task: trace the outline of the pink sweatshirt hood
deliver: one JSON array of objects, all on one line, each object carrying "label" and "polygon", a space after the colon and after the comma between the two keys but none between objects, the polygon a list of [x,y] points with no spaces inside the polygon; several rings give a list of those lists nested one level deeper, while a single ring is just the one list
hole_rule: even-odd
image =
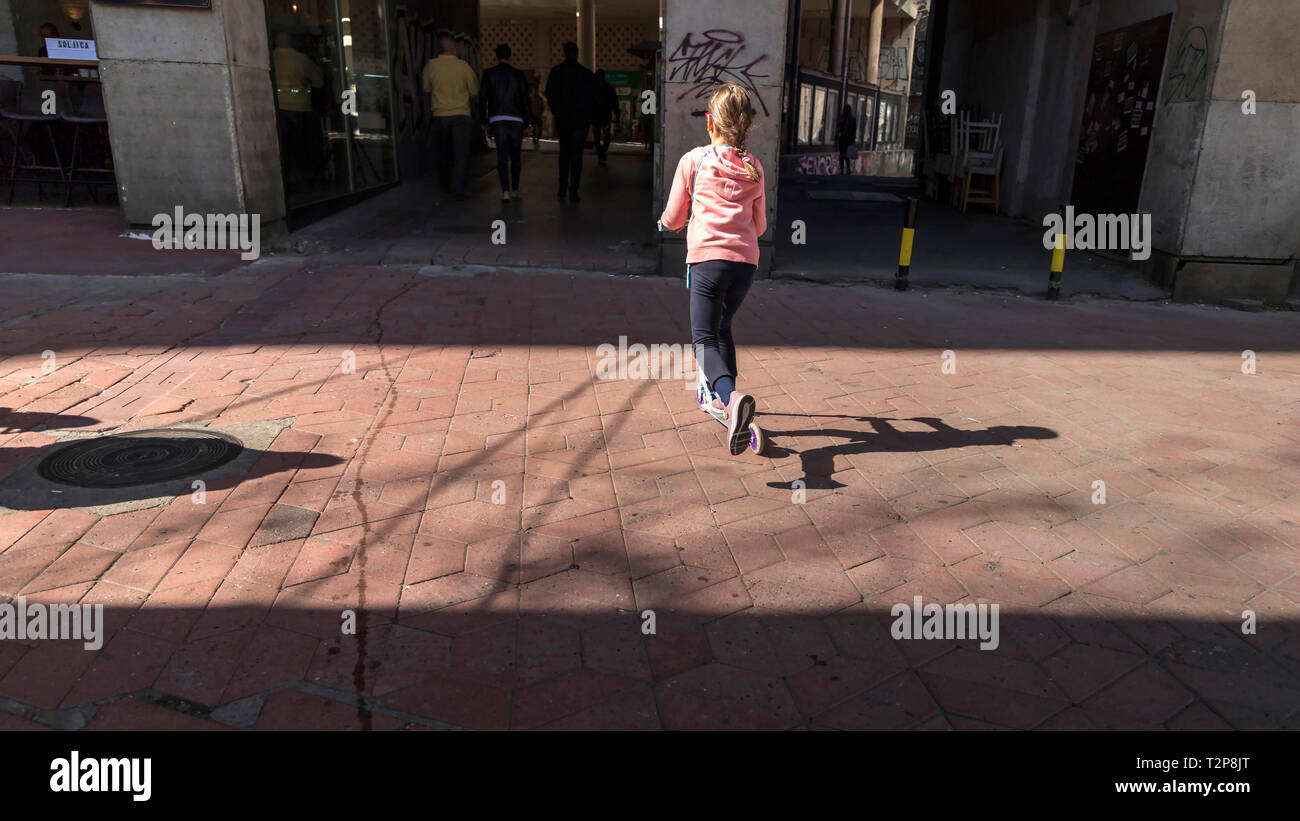
[{"label": "pink sweatshirt hood", "polygon": [[[742,156],[733,147],[708,145],[692,149],[681,158],[661,221],[668,230],[679,230],[689,220],[687,262],[691,264],[711,260],[727,260],[757,264],[759,259],[758,238],[766,229],[765,181],[761,164],[751,155]],[[751,180],[745,161],[759,172],[759,181]]]},{"label": "pink sweatshirt hood", "polygon": [[[746,183],[754,185],[761,185],[761,180],[755,183],[749,179],[748,172],[744,164],[744,160],[737,150],[728,145],[722,146],[707,146],[703,148],[711,155],[710,161],[716,161],[721,171],[733,179],[742,180]],[[745,155],[756,168],[758,163],[752,156]]]}]

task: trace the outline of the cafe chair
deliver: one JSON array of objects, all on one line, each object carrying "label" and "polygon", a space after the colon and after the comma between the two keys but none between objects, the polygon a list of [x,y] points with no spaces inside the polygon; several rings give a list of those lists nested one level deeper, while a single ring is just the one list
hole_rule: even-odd
[{"label": "cafe chair", "polygon": [[[9,205],[13,202],[15,182],[20,179],[37,182],[38,196],[43,200],[43,184],[47,179],[39,175],[19,177],[18,172],[57,172],[61,183],[67,185],[67,179],[59,154],[53,124],[61,119],[56,103],[56,113],[48,114],[42,112],[43,94],[47,89],[55,91],[56,102],[64,95],[58,94],[57,84],[43,83],[20,84],[10,80],[0,81],[0,119],[13,124],[16,133],[8,170],[9,188]],[[20,149],[25,138],[29,139],[39,131],[45,134],[53,154],[54,165],[41,164],[34,150],[29,159]],[[39,136],[35,144],[39,147]],[[14,93],[15,85],[19,90]]]},{"label": "cafe chair", "polygon": [[[84,183],[93,201],[98,202],[94,186],[114,183],[114,169],[89,166],[78,166],[78,157],[82,141],[82,126],[89,126],[96,131],[101,125],[107,132],[107,119],[102,96],[102,85],[92,84],[85,87],[79,101],[74,101],[69,93],[65,95],[68,103],[60,115],[63,121],[73,126],[73,143],[67,175],[67,194],[64,207],[71,205],[73,189],[78,182]],[[88,178],[78,180],[79,173]],[[102,178],[107,173],[108,179]]]},{"label": "cafe chair", "polygon": [[[965,212],[969,203],[979,203],[992,205],[995,214],[999,212],[1000,176],[1004,147],[1000,134],[1001,116],[993,113],[987,120],[974,122],[968,120],[964,124],[965,138],[963,143],[966,147],[961,166],[961,210]],[[982,177],[990,180],[986,186],[978,187],[974,185],[975,180]]]}]

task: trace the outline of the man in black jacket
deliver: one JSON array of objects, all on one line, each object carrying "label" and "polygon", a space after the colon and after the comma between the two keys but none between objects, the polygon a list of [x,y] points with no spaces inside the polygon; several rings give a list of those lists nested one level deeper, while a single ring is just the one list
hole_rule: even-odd
[{"label": "man in black jacket", "polygon": [[498,171],[503,201],[511,201],[511,191],[516,198],[520,195],[519,189],[521,170],[521,148],[524,127],[530,110],[526,77],[523,72],[508,63],[512,51],[507,44],[501,44],[495,49],[499,64],[484,71],[481,84],[482,120],[490,129],[497,148]]},{"label": "man in black jacket", "polygon": [[549,74],[545,93],[555,119],[559,144],[559,185],[557,197],[563,199],[567,192],[570,202],[579,202],[578,191],[582,169],[582,155],[587,133],[590,129],[595,109],[597,83],[593,73],[577,61],[578,49],[577,43],[569,42],[564,45],[564,62],[554,67]]},{"label": "man in black jacket", "polygon": [[594,127],[595,147],[597,152],[599,165],[606,165],[606,158],[612,138],[611,122],[616,125],[621,115],[617,94],[614,88],[607,80],[604,69],[599,69],[594,73],[597,80],[597,100],[593,123]]}]

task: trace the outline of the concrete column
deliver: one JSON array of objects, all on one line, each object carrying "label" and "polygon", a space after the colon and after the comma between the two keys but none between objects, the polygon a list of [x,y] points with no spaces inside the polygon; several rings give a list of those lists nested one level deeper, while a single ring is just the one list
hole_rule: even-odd
[{"label": "concrete column", "polygon": [[264,228],[283,219],[285,210],[264,8],[262,0],[223,0],[207,10],[93,3],[91,7],[120,199],[125,219],[132,225],[149,225],[155,214],[172,212],[179,205],[188,213],[257,213]]},{"label": "concrete column", "polygon": [[879,84],[879,62],[884,14],[884,0],[872,0],[868,32],[867,67],[867,83],[872,84]]},{"label": "concrete column", "polygon": [[[749,137],[747,147],[763,167],[769,231],[760,240],[761,257],[758,275],[767,277],[771,268],[778,188],[781,104],[788,0],[665,0],[663,44],[664,89],[657,112],[663,123],[663,160],[661,173],[656,176],[656,202],[664,202],[681,156],[691,148],[708,143],[703,118],[691,117],[691,111],[705,107],[709,90],[698,88],[702,60],[721,60],[723,66],[735,67],[727,78],[748,87],[756,105],[756,127]],[[663,234],[661,246],[661,270],[665,275],[683,275],[686,250],[682,236]],[[715,41],[720,36],[726,39],[725,44]]]},{"label": "concrete column", "polygon": [[845,68],[845,43],[849,33],[850,13],[851,0],[834,0],[833,18],[833,28],[831,38],[831,54],[828,72],[837,76],[842,76]]},{"label": "concrete column", "polygon": [[553,65],[551,50],[551,24],[547,22],[534,25],[533,39],[535,58],[535,65],[531,67],[537,71],[543,90],[547,79],[549,70]]},{"label": "concrete column", "polygon": [[579,48],[579,62],[593,70],[598,67],[595,64],[595,0],[577,0],[577,41]]},{"label": "concrete column", "polygon": [[[1287,0],[1227,0],[1222,4],[1181,4],[1173,20],[1165,75],[1139,209],[1152,215],[1155,253],[1150,262],[1153,277],[1173,287],[1174,299],[1216,302],[1227,296],[1279,301],[1286,295],[1300,256],[1300,158],[1295,151],[1295,135],[1300,133],[1300,72],[1294,71],[1294,43],[1300,35],[1300,22]],[[1172,83],[1167,76],[1177,73],[1182,81]]]}]

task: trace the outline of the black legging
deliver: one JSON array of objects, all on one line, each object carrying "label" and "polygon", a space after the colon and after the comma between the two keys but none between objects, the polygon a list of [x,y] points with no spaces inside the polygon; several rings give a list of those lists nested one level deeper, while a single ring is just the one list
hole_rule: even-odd
[{"label": "black legging", "polygon": [[702,370],[711,391],[719,377],[728,376],[735,379],[737,375],[736,351],[731,328],[732,319],[739,308],[752,284],[756,269],[756,265],[726,260],[711,260],[690,265],[690,307],[693,344],[697,367]]}]

